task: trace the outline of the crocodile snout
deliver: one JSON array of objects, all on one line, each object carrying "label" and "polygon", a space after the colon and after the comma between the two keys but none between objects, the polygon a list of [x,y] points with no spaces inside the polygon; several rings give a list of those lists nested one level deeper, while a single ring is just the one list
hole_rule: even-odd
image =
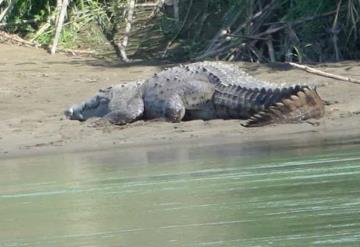
[{"label": "crocodile snout", "polygon": [[85,120],[82,114],[73,107],[70,107],[70,108],[64,111],[64,114],[67,119],[74,120],[85,121]]}]

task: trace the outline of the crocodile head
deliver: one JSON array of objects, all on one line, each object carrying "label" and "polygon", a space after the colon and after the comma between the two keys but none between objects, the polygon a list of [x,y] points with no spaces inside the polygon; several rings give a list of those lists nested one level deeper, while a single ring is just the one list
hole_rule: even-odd
[{"label": "crocodile head", "polygon": [[71,106],[70,108],[64,111],[64,114],[67,119],[74,120],[84,121],[90,118],[95,117],[102,117],[109,113],[109,101],[110,101],[108,97],[101,95],[97,95],[93,97],[92,97],[86,101],[80,104]]}]

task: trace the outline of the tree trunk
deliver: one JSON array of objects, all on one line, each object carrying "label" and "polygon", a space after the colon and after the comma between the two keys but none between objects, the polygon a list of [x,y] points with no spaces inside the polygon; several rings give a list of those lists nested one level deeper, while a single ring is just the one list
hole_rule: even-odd
[{"label": "tree trunk", "polygon": [[12,9],[15,5],[18,0],[12,0],[7,8],[5,8],[5,9],[0,15],[0,23],[6,15],[11,12]]},{"label": "tree trunk", "polygon": [[173,1],[174,17],[176,25],[179,25],[180,20],[179,13],[179,0],[173,0]]},{"label": "tree trunk", "polygon": [[128,15],[126,19],[126,25],[124,35],[122,42],[117,44],[118,47],[120,52],[121,57],[124,62],[129,62],[129,60],[126,53],[126,48],[128,44],[129,37],[132,25],[133,20],[133,16],[135,7],[135,0],[129,0],[128,7]]},{"label": "tree trunk", "polygon": [[51,49],[51,54],[55,54],[58,43],[63,25],[67,9],[68,3],[69,5],[69,0],[63,0],[60,13],[58,19],[58,21],[56,27],[55,35]]}]

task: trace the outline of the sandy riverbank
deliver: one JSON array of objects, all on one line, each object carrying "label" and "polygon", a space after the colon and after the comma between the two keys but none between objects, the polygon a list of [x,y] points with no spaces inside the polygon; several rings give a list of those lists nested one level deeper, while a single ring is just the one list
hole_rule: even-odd
[{"label": "sandy riverbank", "polygon": [[[189,142],[203,144],[218,141],[223,143],[261,141],[270,141],[274,139],[288,139],[298,142],[311,144],[314,140],[350,136],[360,132],[360,85],[353,84],[313,75],[300,70],[262,65],[239,63],[247,72],[262,79],[277,82],[304,82],[315,81],[319,86],[318,91],[322,98],[333,103],[326,107],[326,117],[320,120],[320,126],[313,126],[309,124],[279,125],[256,128],[245,128],[240,125],[238,120],[189,121],[175,124],[162,122],[145,122],[141,121],[125,126],[107,126],[94,128],[89,122],[80,123],[76,121],[64,120],[62,113],[65,108],[94,94],[100,88],[130,80],[145,78],[162,69],[160,66],[148,66],[140,65],[124,66],[108,63],[91,58],[70,57],[63,55],[50,56],[44,50],[0,44],[0,158],[20,155],[100,149],[104,149],[121,146],[128,147],[145,145]],[[339,63],[319,65],[315,67],[328,72],[360,79],[360,62],[346,61]]]}]

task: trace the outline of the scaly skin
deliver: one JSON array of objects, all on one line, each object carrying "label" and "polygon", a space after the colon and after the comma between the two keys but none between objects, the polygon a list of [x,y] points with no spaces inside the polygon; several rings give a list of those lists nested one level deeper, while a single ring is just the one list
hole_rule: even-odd
[{"label": "scaly skin", "polygon": [[255,79],[231,64],[218,62],[202,62],[183,66],[179,66],[165,70],[144,81],[131,82],[124,85],[119,85],[100,91],[93,97],[88,100],[65,111],[65,115],[69,118],[83,121],[91,117],[102,117],[115,124],[126,124],[141,118],[146,119],[162,119],[173,122],[178,122],[182,120],[223,118],[250,119],[247,126],[259,126],[265,124],[279,122],[295,122],[311,118],[318,118],[324,115],[324,104],[313,87],[296,85],[291,87],[279,87],[273,84]]}]

